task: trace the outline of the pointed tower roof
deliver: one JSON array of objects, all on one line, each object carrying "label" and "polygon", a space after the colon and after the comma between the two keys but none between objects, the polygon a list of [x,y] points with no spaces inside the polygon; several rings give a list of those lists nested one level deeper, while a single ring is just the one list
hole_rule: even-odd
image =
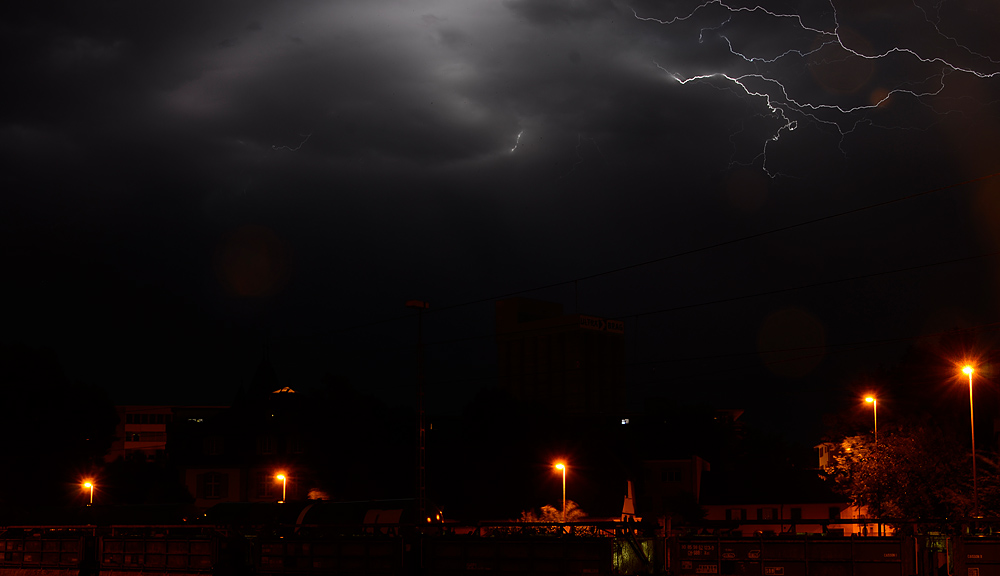
[{"label": "pointed tower roof", "polygon": [[275,371],[267,355],[265,355],[252,378],[247,391],[248,399],[252,402],[263,401],[273,392],[282,388]]}]

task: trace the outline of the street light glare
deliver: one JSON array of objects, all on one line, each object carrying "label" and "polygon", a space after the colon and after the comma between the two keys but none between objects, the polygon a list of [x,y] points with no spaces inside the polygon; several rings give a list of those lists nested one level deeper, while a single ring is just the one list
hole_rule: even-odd
[{"label": "street light glare", "polygon": [[280,481],[284,481],[286,478],[284,474],[278,474],[277,476],[276,474],[276,479]]},{"label": "street light glare", "polygon": [[94,487],[94,483],[92,479],[83,479],[82,485],[85,490],[89,490],[89,502],[88,506],[93,506]]},{"label": "street light glare", "polygon": [[874,435],[876,446],[878,443],[877,412],[877,398],[870,395],[865,398],[865,402],[872,404],[873,408],[874,430]]},{"label": "street light glare", "polygon": [[561,471],[562,475],[562,515],[561,522],[565,523],[566,519],[566,466],[564,462],[557,462],[554,466],[554,468]]},{"label": "street light glare", "polygon": [[970,420],[971,445],[972,459],[973,497],[974,495],[973,510],[974,516],[978,517],[979,513],[978,500],[977,472],[976,467],[975,427],[973,389],[973,379],[972,375],[974,371],[972,365],[967,364],[962,368],[962,372],[968,376],[969,384]]}]

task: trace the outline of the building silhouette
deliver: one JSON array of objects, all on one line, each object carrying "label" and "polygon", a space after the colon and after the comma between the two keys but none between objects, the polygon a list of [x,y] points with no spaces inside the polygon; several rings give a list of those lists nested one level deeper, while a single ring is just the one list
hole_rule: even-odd
[{"label": "building silhouette", "polygon": [[620,414],[626,405],[624,322],[579,314],[564,314],[560,304],[518,297],[495,302],[498,355],[499,385],[520,402],[569,416],[588,416]]},{"label": "building silhouette", "polygon": [[[196,508],[206,508],[222,502],[271,502],[283,499],[289,500],[305,498],[312,484],[312,470],[308,458],[311,448],[304,402],[292,388],[280,385],[269,360],[265,356],[248,386],[240,390],[233,406],[202,420],[194,419],[175,420],[171,437],[171,456],[182,476],[182,481],[193,497]],[[284,482],[276,478],[279,473],[285,477]]]},{"label": "building silhouette", "polygon": [[226,409],[226,406],[182,406],[160,405],[120,405],[114,407],[119,420],[115,430],[115,437],[105,457],[105,462],[111,462],[120,458],[131,461],[140,461],[164,463],[168,456],[166,449],[169,443],[169,434],[175,422],[200,422]]}]

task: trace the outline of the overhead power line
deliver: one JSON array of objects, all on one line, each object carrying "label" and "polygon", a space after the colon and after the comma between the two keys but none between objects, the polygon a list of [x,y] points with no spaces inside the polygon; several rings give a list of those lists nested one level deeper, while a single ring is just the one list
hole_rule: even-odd
[{"label": "overhead power line", "polygon": [[711,250],[783,232],[890,205],[910,200],[997,177],[1000,172],[995,172],[990,174],[900,197],[799,222],[744,236],[678,252],[668,255],[587,275],[568,280],[557,282],[495,296],[437,308],[438,311],[462,307],[469,305],[511,297],[516,295],[560,286],[613,274]]},{"label": "overhead power line", "polygon": [[[430,308],[424,313],[435,313],[512,297],[523,294],[572,284],[647,266],[686,256],[697,254],[788,231],[903,202],[995,178],[1000,175],[1000,171],[903,196],[810,219],[799,222],[698,247],[647,260],[565,280],[536,286],[454,304]],[[414,315],[410,313],[377,320],[321,333],[306,338],[314,340],[328,337],[337,334],[351,332],[378,325],[410,318]],[[632,314],[625,317],[636,316]]]}]

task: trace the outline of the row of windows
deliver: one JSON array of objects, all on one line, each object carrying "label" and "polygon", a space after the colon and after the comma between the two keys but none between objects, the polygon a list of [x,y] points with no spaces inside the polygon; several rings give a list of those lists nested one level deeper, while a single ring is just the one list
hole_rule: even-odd
[{"label": "row of windows", "polygon": [[[781,520],[778,508],[757,508],[755,520]],[[735,508],[725,510],[725,516],[726,520],[740,520],[744,521],[748,520],[748,510],[744,508]],[[840,519],[841,515],[841,508],[837,506],[828,507],[827,519]],[[799,520],[803,519],[801,507],[790,507],[790,520]]]},{"label": "row of windows", "polygon": [[163,424],[170,423],[172,418],[172,414],[149,414],[145,413],[139,414],[127,413],[125,417],[125,424]]},{"label": "row of windows", "polygon": [[125,442],[166,442],[166,432],[125,432]]},{"label": "row of windows", "polygon": [[682,477],[681,468],[677,467],[669,467],[661,469],[661,482],[680,482]]},{"label": "row of windows", "polygon": [[[152,431],[132,432],[125,432],[124,439],[127,442],[166,442],[167,433],[160,431]],[[208,436],[203,439],[203,454],[208,455],[220,455],[225,453],[225,439],[221,436]],[[277,453],[277,442],[273,436],[263,436],[257,438],[257,453],[263,455],[272,455]],[[304,452],[304,443],[301,437],[296,435],[287,438],[287,452],[291,454],[300,454]]]},{"label": "row of windows", "polygon": [[[229,474],[216,472],[210,472],[197,475],[197,497],[208,499],[222,499],[228,497],[229,485]],[[271,472],[257,471],[254,477],[254,493],[257,498],[275,498],[282,496],[283,483]],[[289,476],[284,484],[286,498],[291,498],[298,480],[293,476]]]},{"label": "row of windows", "polygon": [[133,461],[146,461],[153,462],[164,459],[165,451],[163,448],[142,448],[140,449],[130,449],[125,451],[124,455],[126,460]]}]

